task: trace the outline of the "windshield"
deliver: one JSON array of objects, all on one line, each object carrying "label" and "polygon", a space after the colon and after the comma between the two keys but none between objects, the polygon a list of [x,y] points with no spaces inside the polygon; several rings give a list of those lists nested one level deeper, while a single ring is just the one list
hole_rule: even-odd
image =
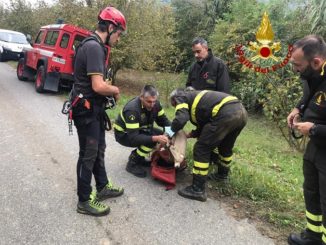
[{"label": "windshield", "polygon": [[28,43],[25,35],[21,34],[11,33],[4,32],[0,32],[0,40],[3,41],[13,43],[26,44]]}]

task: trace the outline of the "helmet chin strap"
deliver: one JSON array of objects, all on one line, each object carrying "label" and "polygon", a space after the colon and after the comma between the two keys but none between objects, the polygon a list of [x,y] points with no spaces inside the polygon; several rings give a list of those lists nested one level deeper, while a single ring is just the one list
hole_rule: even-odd
[{"label": "helmet chin strap", "polygon": [[108,32],[107,30],[108,35],[106,39],[106,45],[109,45],[110,46],[109,42],[110,40],[111,35],[115,33],[116,31],[117,33],[117,28],[114,28],[110,33],[108,29],[107,28]]}]

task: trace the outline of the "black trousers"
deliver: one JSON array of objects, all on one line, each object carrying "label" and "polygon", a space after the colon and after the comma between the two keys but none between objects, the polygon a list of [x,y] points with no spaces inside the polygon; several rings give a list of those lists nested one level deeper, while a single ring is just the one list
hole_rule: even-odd
[{"label": "black trousers", "polygon": [[324,147],[317,146],[310,140],[307,146],[303,159],[303,168],[304,182],[303,186],[305,203],[306,207],[307,228],[321,235],[323,234],[323,240],[326,245],[326,237],[325,230],[321,228],[323,225],[326,229],[326,152]]},{"label": "black trousers", "polygon": [[77,129],[78,136],[79,142],[79,156],[77,164],[77,191],[78,197],[81,202],[89,200],[92,189],[91,185],[92,175],[93,173],[95,180],[96,184],[96,188],[99,192],[108,182],[107,174],[106,172],[104,159],[105,155],[106,144],[105,139],[105,130],[99,116],[101,112],[102,108],[94,106],[92,114],[86,116],[74,117],[74,122]]},{"label": "black trousers", "polygon": [[[141,157],[148,156],[148,155],[152,150],[156,144],[156,142],[153,142],[149,144],[145,144],[141,145],[142,144],[136,144],[132,141],[127,133],[121,132],[115,129],[114,132],[116,141],[122,145],[128,147],[136,147],[137,149],[136,151],[138,155],[143,156]],[[157,135],[162,135],[163,133],[163,131],[157,128],[153,128],[152,130],[144,131],[140,130],[140,131],[141,134],[145,134],[150,136]]]},{"label": "black trousers", "polygon": [[206,175],[207,173],[208,165],[210,161],[211,155],[215,148],[218,148],[219,154],[224,157],[228,157],[232,156],[232,152],[236,139],[246,124],[247,120],[247,113],[242,104],[238,103],[233,103],[231,104],[227,104],[222,107],[215,118],[214,118],[202,128],[202,130],[198,139],[194,146],[193,152],[194,160],[194,164],[198,163],[198,169],[202,168],[203,172],[202,171],[201,175]]}]

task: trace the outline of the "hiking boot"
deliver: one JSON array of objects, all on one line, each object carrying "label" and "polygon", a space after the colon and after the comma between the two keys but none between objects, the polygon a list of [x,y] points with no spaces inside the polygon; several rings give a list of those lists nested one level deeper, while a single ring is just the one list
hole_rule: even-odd
[{"label": "hiking boot", "polygon": [[207,197],[205,189],[206,176],[201,176],[193,174],[193,184],[182,189],[178,190],[178,194],[182,196],[183,197],[200,201],[205,202],[207,199]]},{"label": "hiking boot", "polygon": [[321,239],[322,233],[317,233],[310,231],[306,229],[300,234],[290,234],[288,238],[288,244],[293,245],[322,245],[322,237]]},{"label": "hiking boot", "polygon": [[110,210],[110,207],[100,202],[95,198],[90,197],[93,198],[84,202],[78,202],[77,207],[77,211],[78,213],[90,215],[95,216],[103,216],[109,214]]},{"label": "hiking boot", "polygon": [[147,174],[145,170],[142,168],[141,163],[141,159],[142,157],[137,154],[135,149],[134,151],[132,151],[129,157],[129,159],[126,167],[126,171],[136,176],[137,177],[143,178],[146,177]]},{"label": "hiking boot", "polygon": [[96,193],[96,198],[100,201],[104,200],[108,198],[116,197],[120,196],[124,193],[124,189],[122,187],[118,187],[113,185],[112,181],[109,180],[108,184],[99,192]]}]

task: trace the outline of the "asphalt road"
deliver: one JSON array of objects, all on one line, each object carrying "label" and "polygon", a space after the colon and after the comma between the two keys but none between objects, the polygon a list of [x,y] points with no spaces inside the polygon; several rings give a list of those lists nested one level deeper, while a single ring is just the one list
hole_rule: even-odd
[{"label": "asphalt road", "polygon": [[[261,235],[252,224],[245,220],[238,221],[226,214],[219,201],[208,198],[205,203],[185,199],[177,195],[177,188],[166,192],[163,185],[155,181],[150,177],[143,179],[136,178],[125,171],[125,166],[130,150],[115,142],[112,133],[107,134],[106,166],[109,175],[115,183],[125,187],[125,194],[120,198],[105,200],[111,207],[111,212],[108,216],[97,218],[76,213],[76,163],[78,151],[76,129],[73,136],[68,136],[67,118],[61,114],[62,100],[55,94],[36,94],[33,82],[22,82],[17,79],[15,70],[6,63],[0,63],[0,244],[99,244],[103,245],[120,244],[174,244],[179,245],[198,244],[243,245],[241,244],[260,245],[273,244],[273,241]],[[178,180],[177,187],[189,184],[182,175],[182,180]]]}]

